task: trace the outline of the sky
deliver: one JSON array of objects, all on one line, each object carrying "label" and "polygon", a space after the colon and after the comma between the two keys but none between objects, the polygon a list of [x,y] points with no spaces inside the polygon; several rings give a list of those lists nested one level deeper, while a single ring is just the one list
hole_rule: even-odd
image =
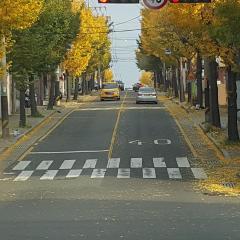
[{"label": "sky", "polygon": [[[138,31],[124,32],[117,32],[109,34],[112,44],[112,62],[111,64],[114,75],[115,80],[121,80],[125,83],[125,87],[131,87],[135,83],[139,81],[140,72],[136,65],[135,54],[135,50],[137,49],[137,45],[136,41],[141,31],[137,30]],[[140,4],[98,4],[97,0],[89,0],[89,5],[93,8],[95,13],[102,14],[109,16],[114,26],[114,30],[139,29],[140,27]],[[122,23],[129,20],[131,20],[126,23]],[[101,7],[100,9],[97,7]]]}]

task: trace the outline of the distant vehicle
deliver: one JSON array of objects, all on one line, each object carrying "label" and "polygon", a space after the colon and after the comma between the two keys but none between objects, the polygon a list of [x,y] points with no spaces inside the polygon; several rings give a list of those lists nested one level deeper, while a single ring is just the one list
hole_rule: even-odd
[{"label": "distant vehicle", "polygon": [[121,81],[116,81],[118,85],[120,90],[123,91],[124,91],[124,83]]},{"label": "distant vehicle", "polygon": [[142,88],[143,86],[143,84],[139,83],[135,83],[133,86],[133,91],[137,92],[141,86]]},{"label": "distant vehicle", "polygon": [[149,102],[157,104],[158,103],[157,94],[154,88],[150,87],[140,87],[136,99],[136,104],[143,102]]},{"label": "distant vehicle", "polygon": [[100,100],[103,101],[107,99],[113,99],[120,100],[120,92],[118,84],[116,82],[112,82],[110,83],[104,83],[102,86],[102,88],[100,94]]}]

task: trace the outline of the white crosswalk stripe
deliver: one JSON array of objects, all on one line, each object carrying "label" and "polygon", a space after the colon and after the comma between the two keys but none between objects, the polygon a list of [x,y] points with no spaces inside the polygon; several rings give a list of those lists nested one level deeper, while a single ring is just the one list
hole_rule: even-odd
[{"label": "white crosswalk stripe", "polygon": [[117,178],[130,178],[130,168],[119,168],[118,171]]},{"label": "white crosswalk stripe", "polygon": [[16,181],[25,181],[29,179],[34,172],[35,171],[23,171],[13,180]]},{"label": "white crosswalk stripe", "polygon": [[83,169],[91,168],[95,168],[97,161],[97,159],[87,159],[83,167]]},{"label": "white crosswalk stripe", "polygon": [[120,158],[112,158],[108,160],[107,168],[119,168],[120,160]]},{"label": "white crosswalk stripe", "polygon": [[106,171],[106,169],[94,169],[92,173],[91,178],[104,178]]},{"label": "white crosswalk stripe", "polygon": [[64,161],[60,167],[59,169],[66,169],[64,170],[68,169],[72,169],[73,166],[76,160],[64,160]]},{"label": "white crosswalk stripe", "polygon": [[143,168],[143,178],[148,178],[152,179],[156,178],[156,173],[154,168]]},{"label": "white crosswalk stripe", "polygon": [[18,162],[18,164],[13,168],[14,172],[16,170],[23,170],[32,162],[30,161],[22,161]]},{"label": "white crosswalk stripe", "polygon": [[45,174],[39,178],[41,179],[39,180],[53,180],[56,175],[57,175],[58,171],[59,170],[47,170]]},{"label": "white crosswalk stripe", "polygon": [[131,158],[131,168],[142,168],[142,158]]},{"label": "white crosswalk stripe", "polygon": [[190,164],[187,157],[177,157],[176,160],[178,167],[190,167]]},{"label": "white crosswalk stripe", "polygon": [[76,178],[80,176],[82,172],[82,169],[72,169],[74,170],[70,170],[68,174],[67,173],[66,178]]},{"label": "white crosswalk stripe", "polygon": [[167,171],[170,179],[182,179],[182,178],[179,168],[167,168]]},{"label": "white crosswalk stripe", "polygon": [[49,160],[51,161],[43,161],[38,165],[36,169],[39,170],[46,170],[50,167],[53,162],[53,160]]},{"label": "white crosswalk stripe", "polygon": [[162,157],[160,158],[153,158],[153,163],[155,168],[160,167],[166,167],[166,163],[164,162],[164,158]]},{"label": "white crosswalk stripe", "polygon": [[[164,157],[154,157],[151,161],[140,158],[131,158],[130,161],[130,166],[125,168],[120,168],[120,162],[123,160],[119,158],[111,158],[107,161],[101,161],[101,168],[96,168],[98,159],[87,159],[80,164],[82,165],[76,164],[78,160],[62,160],[59,165],[58,160],[43,160],[35,164],[35,170],[29,168],[34,167],[34,164],[29,164],[33,161],[25,161],[17,162],[15,166],[11,168],[18,173],[13,181],[25,181],[33,177],[43,180],[51,180],[55,179],[57,175],[66,179],[77,178],[83,174],[92,178],[104,178],[107,173],[120,179],[126,179],[131,178],[131,173],[133,177],[137,176],[144,179],[158,179],[165,178],[178,180],[185,179],[206,179],[207,175],[203,168],[192,167],[187,157],[176,157],[175,163],[171,160],[170,164]],[[129,163],[127,160],[124,159],[124,164]],[[147,168],[145,161],[147,162]],[[171,167],[175,165],[177,167]]]},{"label": "white crosswalk stripe", "polygon": [[191,168],[192,172],[193,172],[194,178],[199,179],[207,179],[207,176],[205,172],[202,168]]}]

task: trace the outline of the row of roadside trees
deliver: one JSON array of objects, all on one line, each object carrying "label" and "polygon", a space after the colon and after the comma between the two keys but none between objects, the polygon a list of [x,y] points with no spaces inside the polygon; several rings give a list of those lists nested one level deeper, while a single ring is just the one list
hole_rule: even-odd
[{"label": "row of roadside trees", "polygon": [[[17,89],[20,93],[20,120],[19,125],[23,128],[26,124],[25,101],[25,92],[29,88],[30,96],[31,116],[35,117],[40,115],[38,111],[35,96],[35,75],[42,79],[47,78],[50,82],[50,87],[48,105],[48,109],[52,109],[59,94],[59,83],[56,72],[59,67],[64,70],[67,79],[70,77],[75,79],[75,90],[74,98],[77,99],[78,92],[79,78],[81,77],[83,82],[90,78],[93,79],[96,72],[100,75],[103,75],[104,70],[108,68],[111,60],[110,47],[110,42],[108,38],[109,29],[109,25],[106,18],[101,16],[95,16],[92,11],[84,5],[83,1],[75,0],[4,0],[0,2],[0,34],[1,38],[0,51],[1,64],[0,66],[1,90],[2,132],[4,137],[9,136],[8,121],[8,109],[6,85],[7,74],[10,73]],[[71,94],[68,94],[68,101]]]},{"label": "row of roadside trees", "polygon": [[[240,71],[240,0],[212,0],[212,4],[169,4],[159,11],[152,11],[144,8],[141,13],[142,17],[142,30],[138,44],[139,48],[136,52],[137,64],[140,69],[153,72],[155,87],[158,82],[163,83],[164,91],[169,87],[173,88],[173,95],[179,98],[180,103],[185,101],[185,91],[191,96],[191,86],[188,84],[185,90],[184,86],[182,68],[187,68],[187,75],[193,74],[192,78],[196,79],[197,93],[196,105],[206,108],[206,121],[215,127],[221,128],[218,99],[218,88],[217,84],[218,74],[218,64],[216,60],[217,58],[226,66],[227,76],[228,127],[228,138],[232,141],[239,141],[238,125],[237,120],[237,104],[236,81]],[[170,85],[166,81],[166,68],[171,69],[171,80]],[[204,68],[205,86],[204,92],[202,85],[202,74]]]}]

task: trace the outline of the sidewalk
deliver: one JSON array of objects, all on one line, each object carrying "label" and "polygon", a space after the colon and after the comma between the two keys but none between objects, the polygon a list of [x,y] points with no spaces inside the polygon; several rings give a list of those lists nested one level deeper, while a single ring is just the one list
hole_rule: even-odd
[{"label": "sidewalk", "polygon": [[[19,128],[19,114],[14,114],[9,116],[9,126],[10,136],[8,139],[4,139],[0,138],[0,153],[15,143],[25,135],[31,131],[32,129],[56,112],[56,111],[61,109],[63,107],[57,107],[56,106],[54,110],[48,110],[47,111],[46,106],[38,106],[38,110],[41,115],[43,115],[43,117],[31,117],[30,114],[30,109],[26,109],[27,121],[26,127],[24,128]],[[0,122],[0,135],[2,135],[2,122]],[[17,131],[15,135],[14,136],[14,131]]]},{"label": "sidewalk", "polygon": [[[177,99],[171,99],[173,102],[181,106],[188,114],[190,118],[194,121],[195,125],[200,126],[202,130],[223,154],[225,158],[231,159],[240,158],[240,144],[229,144],[227,140],[228,115],[226,107],[220,107],[220,114],[221,124],[222,128],[220,129],[208,128],[210,127],[205,124],[205,109],[197,110],[194,107],[189,104],[185,102],[183,103],[179,103]],[[238,129],[240,135],[240,118],[238,121]]]},{"label": "sidewalk", "polygon": [[[226,158],[221,149],[202,129],[199,124],[201,124],[204,120],[204,110],[198,110],[188,109],[188,107],[178,103],[173,99],[167,97],[163,94],[159,94],[159,100],[163,102],[166,107],[175,120],[181,132],[193,154],[196,159],[205,170],[207,173],[208,177],[206,180],[196,183],[196,188],[202,190],[205,194],[212,195],[240,196],[240,157],[239,155],[240,151],[234,151],[234,158]],[[229,149],[229,154],[233,154]],[[223,132],[227,130],[224,129]]]}]

